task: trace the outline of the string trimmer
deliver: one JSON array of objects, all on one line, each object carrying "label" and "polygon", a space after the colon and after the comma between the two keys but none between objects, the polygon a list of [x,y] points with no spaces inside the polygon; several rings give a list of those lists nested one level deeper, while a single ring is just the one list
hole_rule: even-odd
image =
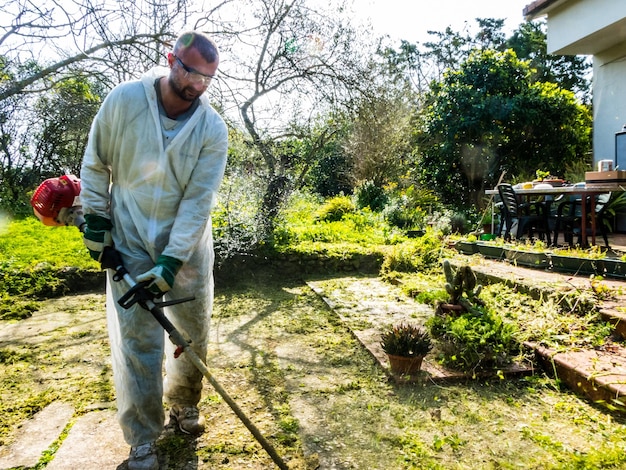
[{"label": "string trimmer", "polygon": [[[281,470],[288,470],[288,467],[276,451],[212,375],[202,360],[190,346],[190,342],[185,339],[164,314],[163,307],[193,300],[193,297],[160,302],[154,301],[154,295],[146,288],[150,281],[137,284],[125,268],[120,253],[112,247],[106,247],[102,254],[101,265],[103,269],[110,269],[114,271],[113,280],[117,282],[123,280],[129,285],[129,291],[118,300],[120,306],[127,309],[136,304],[149,311],[169,335],[170,340],[176,347],[174,355],[177,358],[184,353],[230,407]],[[85,224],[79,198],[80,188],[80,180],[72,175],[65,175],[61,177],[45,180],[35,191],[30,201],[36,215],[46,226],[77,226],[82,232]]]}]

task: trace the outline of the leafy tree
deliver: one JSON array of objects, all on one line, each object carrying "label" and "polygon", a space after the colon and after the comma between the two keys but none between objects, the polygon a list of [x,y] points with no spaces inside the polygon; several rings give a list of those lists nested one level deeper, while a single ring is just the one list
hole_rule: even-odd
[{"label": "leafy tree", "polygon": [[391,182],[397,183],[405,172],[410,162],[411,154],[411,143],[412,121],[415,110],[415,105],[412,101],[410,92],[404,93],[378,87],[374,97],[366,97],[359,102],[352,125],[350,133],[346,140],[345,151],[350,156],[352,163],[352,176],[355,185],[363,182],[368,181],[381,188]]},{"label": "leafy tree", "polygon": [[342,194],[348,194],[352,193],[353,187],[351,179],[351,167],[348,159],[343,150],[335,146],[326,148],[311,170],[309,177],[310,183],[312,190],[324,197],[335,196]]},{"label": "leafy tree", "polygon": [[88,130],[102,100],[96,91],[96,86],[92,86],[86,77],[76,76],[55,84],[50,92],[40,97],[36,104],[36,116],[39,122],[33,127],[41,130],[36,134],[35,149],[36,159],[32,163],[38,167],[42,177],[57,176],[67,171],[78,176],[88,137]]},{"label": "leafy tree", "polygon": [[586,57],[548,54],[545,27],[545,21],[539,20],[521,23],[508,39],[503,32],[504,19],[476,18],[477,29],[474,33],[469,29],[461,32],[455,31],[449,27],[442,31],[428,31],[431,38],[422,45],[402,41],[397,50],[391,47],[381,47],[380,54],[386,61],[390,69],[404,73],[411,81],[418,92],[426,92],[432,80],[440,81],[447,70],[457,70],[475,50],[493,50],[501,52],[512,48],[520,59],[529,61],[531,69],[535,69],[533,79],[538,81],[553,82],[558,84],[563,88],[574,92],[588,103],[590,86],[589,77],[591,66],[589,61]]},{"label": "leafy tree", "polygon": [[[16,96],[12,96],[0,102],[0,208],[16,213],[22,212],[26,202],[25,188],[31,187],[35,179],[27,165],[27,161],[23,156],[28,151],[30,135],[28,131],[31,122],[23,119],[28,116],[32,116],[31,107],[31,100],[25,99],[20,99]],[[0,56],[2,71],[0,75],[0,86],[16,79],[20,71],[8,67],[6,57]],[[36,64],[29,63],[26,67],[36,67]],[[17,115],[21,119],[16,119]]]},{"label": "leafy tree", "polygon": [[534,69],[533,78],[537,81],[557,83],[561,88],[575,92],[585,103],[590,103],[590,89],[589,74],[591,66],[587,57],[577,56],[556,55],[547,53],[547,40],[545,30],[545,21],[523,22],[506,42],[506,46],[514,50],[520,59],[529,61],[532,69]]},{"label": "leafy tree", "polygon": [[[158,63],[163,56],[163,48],[171,46],[172,40],[194,12],[185,0],[174,3],[149,3],[130,0],[113,0],[97,3],[86,0],[59,3],[55,0],[7,0],[0,5],[0,206],[19,213],[26,205],[26,194],[41,182],[42,175],[61,172],[61,168],[76,170],[97,102],[85,96],[90,93],[100,96],[121,81],[138,76],[142,71]],[[94,92],[93,83],[98,83],[98,93]]]},{"label": "leafy tree", "polygon": [[[357,54],[357,46],[365,44],[343,15],[338,14],[343,5],[332,6],[333,10],[325,10],[319,5],[313,8],[304,0],[249,0],[238,3],[239,21],[249,27],[232,33],[232,42],[222,41],[222,51],[231,51],[231,66],[221,71],[229,86],[223,90],[229,103],[236,103],[251,147],[255,148],[261,158],[265,191],[258,219],[260,230],[269,237],[273,229],[276,216],[290,191],[305,181],[305,174],[312,166],[316,150],[322,148],[337,128],[325,128],[317,133],[320,116],[328,115],[353,95],[361,93],[367,86],[369,69],[363,65],[362,55]],[[280,141],[296,139],[302,142],[311,139],[296,152],[284,151],[287,147]]]},{"label": "leafy tree", "polygon": [[[56,77],[50,87],[38,94],[14,95],[0,102],[0,114],[5,114],[0,125],[0,180],[2,184],[2,192],[0,196],[0,205],[14,213],[31,212],[28,203],[28,193],[44,179],[68,172],[78,175],[91,121],[99,106],[100,98],[86,77],[71,74],[68,78]],[[7,67],[5,71],[9,80],[13,75]],[[28,69],[38,69],[37,64],[31,63]]]},{"label": "leafy tree", "polygon": [[493,186],[504,170],[511,179],[521,173],[531,173],[538,168],[546,169],[556,174],[564,171],[566,165],[584,157],[590,146],[591,117],[588,108],[578,103],[572,93],[553,84],[532,81],[532,72],[527,62],[519,60],[513,51],[484,50],[474,52],[458,71],[449,71],[442,81],[433,83],[427,99],[428,105],[423,114],[422,127],[417,135],[419,157],[420,181],[437,192],[444,203],[467,209],[483,205],[484,188]]},{"label": "leafy tree", "polygon": [[316,193],[324,197],[351,194],[353,189],[352,168],[352,162],[344,150],[345,137],[348,131],[348,120],[344,115],[334,118],[329,118],[319,123],[309,137],[304,139],[304,146],[307,164],[300,172],[301,182],[297,187],[307,187]]},{"label": "leafy tree", "polygon": [[[7,0],[0,5],[0,55],[4,56],[8,67],[17,69],[29,62],[39,63],[40,67],[16,76],[11,82],[2,82],[0,89],[0,102],[9,97],[26,93],[37,93],[50,86],[60,76],[66,78],[72,72],[97,76],[108,89],[121,81],[134,77],[160,61],[163,55],[163,48],[169,48],[181,29],[199,14],[190,0],[181,0],[177,2],[138,2],[134,0],[109,0],[98,2],[87,0],[74,0],[70,2],[59,2],[55,0]],[[222,3],[214,8],[201,10],[205,18],[209,18]],[[204,21],[205,27],[213,25],[214,21]]]}]

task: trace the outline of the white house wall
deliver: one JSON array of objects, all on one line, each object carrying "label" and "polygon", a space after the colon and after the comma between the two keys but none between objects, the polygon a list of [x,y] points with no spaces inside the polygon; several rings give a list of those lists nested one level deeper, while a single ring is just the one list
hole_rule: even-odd
[{"label": "white house wall", "polygon": [[593,57],[593,117],[594,133],[593,137],[594,161],[605,159],[615,159],[615,134],[621,131],[626,122],[626,89],[625,85],[626,69],[626,43],[620,45]]},{"label": "white house wall", "polygon": [[626,0],[571,0],[548,12],[548,35],[547,42],[548,52],[552,54],[571,55],[581,54],[586,55],[596,54],[626,40]]},{"label": "white house wall", "polygon": [[626,0],[567,0],[545,10],[548,17],[547,40],[548,53],[564,55],[593,55],[593,150],[594,162],[604,159],[615,159],[615,133],[620,132],[626,122],[626,87],[624,86],[626,74]]}]

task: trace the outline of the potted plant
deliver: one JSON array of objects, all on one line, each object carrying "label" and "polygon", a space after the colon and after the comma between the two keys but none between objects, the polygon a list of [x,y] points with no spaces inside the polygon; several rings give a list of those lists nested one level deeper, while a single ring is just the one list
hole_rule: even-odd
[{"label": "potted plant", "polygon": [[[492,235],[494,231],[495,227],[491,227],[494,223],[494,218],[491,210],[487,209],[483,214],[481,218],[482,231],[484,235]],[[485,239],[490,239],[489,237]]]},{"label": "potted plant", "polygon": [[550,258],[545,242],[541,240],[536,240],[533,242],[527,242],[523,244],[515,244],[509,247],[505,251],[506,259],[516,265],[539,268],[549,268]]},{"label": "potted plant", "polygon": [[543,171],[538,169],[536,172],[536,178],[532,183],[545,183],[549,184],[554,187],[558,187],[563,185],[564,180],[552,175],[549,171]]},{"label": "potted plant", "polygon": [[407,323],[402,323],[397,325],[393,325],[387,328],[381,335],[381,346],[388,356],[392,373],[401,375],[408,374],[417,374],[420,370],[424,356],[432,350],[432,341],[429,333],[425,328]]},{"label": "potted plant", "polygon": [[553,271],[568,272],[576,274],[594,274],[602,275],[604,270],[603,258],[606,257],[597,245],[588,249],[582,249],[577,247],[573,248],[558,248],[553,250],[550,256],[551,263]]},{"label": "potted plant", "polygon": [[456,242],[455,247],[460,253],[470,255],[478,253],[477,241],[477,237],[473,234],[469,234],[465,239],[460,239]]}]

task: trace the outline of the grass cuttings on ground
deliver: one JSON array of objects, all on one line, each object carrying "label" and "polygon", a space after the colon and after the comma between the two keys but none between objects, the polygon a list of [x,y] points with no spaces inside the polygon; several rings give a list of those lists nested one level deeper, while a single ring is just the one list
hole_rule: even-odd
[{"label": "grass cuttings on ground", "polygon": [[[388,382],[380,367],[327,305],[304,285],[276,278],[251,277],[218,292],[214,324],[223,339],[215,353],[216,364],[251,380],[255,389],[273,390],[273,394],[264,401],[283,413],[279,418],[297,430],[304,457],[303,461],[293,459],[294,469],[326,468],[471,469],[516,468],[536,469],[619,468],[626,463],[625,437],[626,428],[621,418],[607,414],[568,391],[559,389],[552,380],[542,376],[503,380],[499,378],[444,386],[430,385],[394,385]],[[293,450],[281,447],[289,455]],[[265,376],[266,366],[272,373]]]},{"label": "grass cuttings on ground", "polygon": [[[497,379],[446,385],[394,385],[342,321],[305,283],[281,275],[258,272],[230,284],[217,284],[208,368],[286,461],[292,470],[310,470],[315,468],[412,469],[481,469],[505,468],[550,469],[620,468],[626,464],[626,426],[623,419],[586,402],[543,376],[506,380]],[[15,343],[5,349],[0,369],[2,376],[2,442],[6,444],[19,435],[19,424],[51,400],[62,399],[77,404],[78,413],[96,403],[112,399],[111,378],[105,341],[104,296],[99,294],[46,301],[41,318],[59,320],[35,346],[29,336],[12,335]],[[244,468],[263,470],[272,467],[268,457],[209,384],[205,385],[200,406],[209,423],[207,433],[194,441],[191,450],[178,433],[162,442],[159,450],[167,452],[169,469],[183,470],[188,461],[195,461],[203,468],[221,469]]]},{"label": "grass cuttings on ground", "polygon": [[568,348],[588,347],[592,348],[602,345],[611,333],[613,329],[609,322],[603,320],[597,308],[596,298],[591,291],[583,291],[576,289],[564,292],[556,292],[535,300],[528,296],[517,292],[513,288],[498,284],[492,284],[483,289],[482,297],[493,308],[499,311],[504,316],[518,325],[520,330],[520,341],[527,341],[540,343],[552,349],[562,350]]},{"label": "grass cuttings on ground", "polygon": [[[217,284],[209,364],[211,372],[294,470],[321,468],[406,469],[485,469],[501,468],[554,469],[623,468],[626,464],[626,424],[623,418],[589,403],[542,375],[517,379],[477,381],[446,385],[394,385],[342,321],[311,289],[299,280],[257,272],[229,284]],[[0,442],[6,444],[19,435],[19,424],[52,400],[63,399],[78,405],[78,413],[96,403],[113,399],[105,336],[104,295],[72,298],[78,303],[69,309],[68,298],[43,302],[48,309],[27,321],[59,319],[59,312],[76,315],[50,327],[36,345],[29,336],[14,336],[12,344],[2,348]],[[215,469],[249,468],[263,470],[270,467],[269,459],[219,396],[207,384],[200,405],[210,422],[206,434],[194,441],[190,461],[201,459],[200,466]],[[571,322],[585,320],[583,311],[557,314],[552,308],[541,314],[542,329],[537,318],[537,304],[501,289],[491,297],[485,287],[483,295],[503,312],[516,312],[511,321],[536,320],[525,330],[527,337],[549,331],[548,340],[563,341],[560,336],[578,328],[556,322],[558,316],[572,315]],[[177,456],[186,443],[178,434],[159,447],[169,455],[169,468],[184,470],[188,460]],[[434,300],[443,284],[438,276],[428,274],[409,286],[409,277],[397,278],[417,295],[419,282]],[[394,259],[409,260],[415,250],[401,250]],[[45,235],[58,229],[41,227]],[[579,336],[567,336],[571,342]],[[555,305],[566,305],[555,299]]]},{"label": "grass cuttings on ground", "polygon": [[25,322],[10,324],[2,321],[2,328],[6,333],[0,343],[0,398],[0,446],[6,445],[9,437],[19,436],[17,426],[55,400],[68,401],[80,413],[95,403],[109,402],[113,400],[113,389],[104,308],[104,294],[85,294],[43,301],[35,317]]},{"label": "grass cuttings on ground", "polygon": [[[574,289],[546,294],[537,300],[518,291],[513,287],[500,283],[483,286],[480,297],[488,307],[496,311],[507,321],[515,323],[518,330],[518,339],[520,343],[527,341],[540,343],[550,348],[557,349],[572,347],[596,347],[604,343],[613,329],[609,323],[603,320],[597,309],[598,295],[602,293],[601,282],[597,281],[587,290]],[[445,280],[443,275],[417,273],[411,274],[403,273],[399,281],[405,293],[416,300],[434,306],[437,301],[445,301],[448,295],[444,288]]]}]

